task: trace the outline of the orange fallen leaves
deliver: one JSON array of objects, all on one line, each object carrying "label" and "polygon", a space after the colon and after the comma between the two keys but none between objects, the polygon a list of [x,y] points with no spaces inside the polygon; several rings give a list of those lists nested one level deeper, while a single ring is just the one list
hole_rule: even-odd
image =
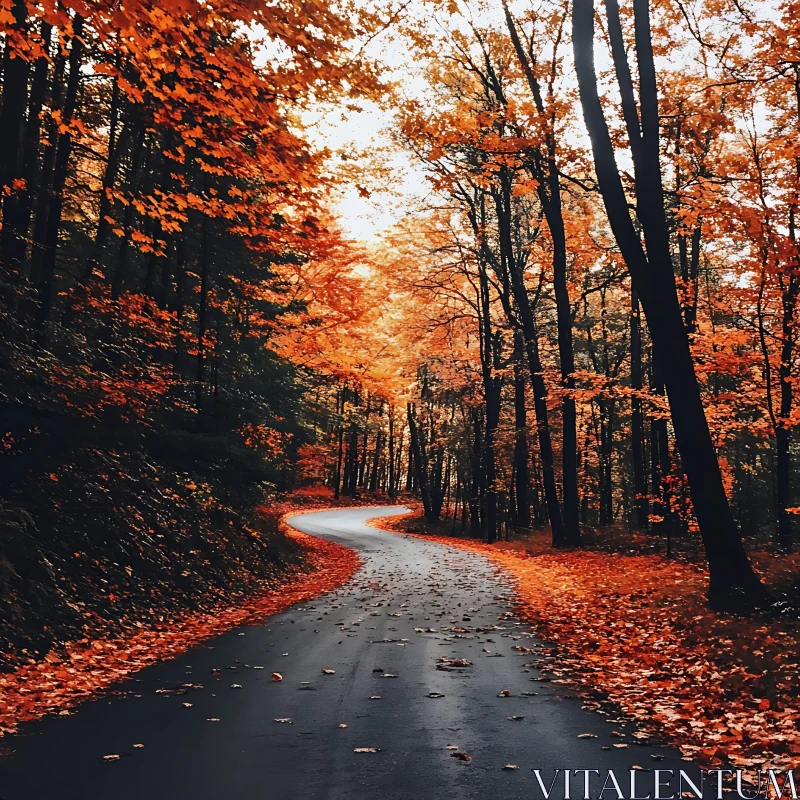
[{"label": "orange fallen leaves", "polygon": [[[641,724],[636,738],[646,742],[649,732],[666,738],[696,763],[709,765],[724,762],[744,767],[767,763],[778,769],[791,769],[800,750],[800,733],[796,721],[800,707],[800,625],[784,620],[742,619],[709,611],[704,601],[706,574],[699,568],[651,555],[632,556],[584,551],[536,554],[472,540],[423,535],[419,537],[485,555],[515,578],[519,615],[532,623],[541,638],[557,644],[558,660],[546,670],[557,679],[601,689],[609,699]],[[629,747],[619,742],[614,748]]]},{"label": "orange fallen leaves", "polygon": [[308,572],[295,571],[287,573],[264,593],[247,599],[240,605],[219,608],[215,611],[182,615],[153,629],[143,629],[131,635],[108,640],[72,642],[66,645],[63,653],[50,652],[43,660],[25,665],[12,672],[0,675],[0,736],[15,732],[19,724],[79,703],[101,690],[149,665],[174,657],[200,642],[221,634],[240,625],[257,622],[290,606],[336,588],[350,579],[360,565],[360,558],[355,552],[338,544],[297,532],[287,527],[286,534],[298,541],[305,550]]}]

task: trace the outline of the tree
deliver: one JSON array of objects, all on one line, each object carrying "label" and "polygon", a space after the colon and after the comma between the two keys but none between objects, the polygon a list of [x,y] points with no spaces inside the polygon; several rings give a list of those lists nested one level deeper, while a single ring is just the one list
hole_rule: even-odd
[{"label": "tree", "polygon": [[652,339],[655,355],[666,384],[672,419],[709,565],[710,578],[709,595],[714,602],[724,602],[734,588],[742,589],[752,598],[763,596],[763,587],[748,560],[725,494],[720,468],[705,415],[677,293],[673,270],[660,164],[658,93],[651,38],[649,3],[645,0],[634,0],[636,50],[639,69],[639,97],[637,106],[631,74],[622,43],[616,0],[608,0],[606,4],[613,59],[635,171],[636,213],[644,235],[644,246],[630,216],[625,192],[616,164],[614,147],[600,100],[594,60],[594,0],[575,0],[573,7],[573,45],[583,113],[591,141],[598,182],[610,224],[640,298]]}]

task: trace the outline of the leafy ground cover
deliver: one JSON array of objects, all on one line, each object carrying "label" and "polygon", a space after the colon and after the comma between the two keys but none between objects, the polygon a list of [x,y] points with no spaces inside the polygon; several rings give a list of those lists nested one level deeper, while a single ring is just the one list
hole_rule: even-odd
[{"label": "leafy ground cover", "polygon": [[[551,679],[576,683],[590,695],[596,690],[640,724],[636,737],[657,736],[670,742],[696,763],[792,768],[800,754],[800,622],[789,614],[732,615],[710,611],[705,600],[707,576],[703,565],[664,557],[658,553],[632,554],[594,550],[556,551],[546,545],[543,535],[489,545],[473,539],[431,534],[435,529],[414,515],[374,520],[373,524],[483,554],[514,577],[521,616],[532,624],[540,637],[554,644],[556,659],[540,664]],[[798,557],[761,558],[756,553],[753,560],[770,573],[764,575],[769,584],[779,584],[797,569]]]},{"label": "leafy ground cover", "polygon": [[122,629],[115,636],[79,637],[56,645],[42,658],[30,658],[15,669],[0,675],[0,735],[14,732],[20,723],[51,713],[69,714],[69,708],[97,692],[151,664],[171,658],[199,643],[236,627],[279,612],[291,605],[334,589],[349,580],[361,562],[354,551],[337,544],[303,534],[292,529],[282,520],[290,514],[331,504],[324,495],[307,495],[271,508],[271,514],[281,514],[277,534],[295,554],[294,559],[274,568],[270,576],[229,597],[218,598],[199,611],[189,611],[183,603],[170,615],[156,618],[131,614],[121,621]]}]

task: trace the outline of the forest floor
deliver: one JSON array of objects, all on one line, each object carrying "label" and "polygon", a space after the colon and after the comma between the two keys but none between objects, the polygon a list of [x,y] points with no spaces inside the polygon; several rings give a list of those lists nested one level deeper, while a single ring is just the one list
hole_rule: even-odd
[{"label": "forest floor", "polygon": [[[612,701],[626,714],[657,730],[696,763],[709,765],[766,766],[782,769],[794,767],[800,754],[800,622],[793,613],[738,615],[710,611],[705,599],[707,576],[704,566],[681,556],[669,559],[655,551],[664,547],[651,537],[618,531],[590,535],[582,550],[556,551],[548,544],[546,531],[489,546],[475,539],[453,536],[451,522],[429,525],[416,513],[372,522],[378,526],[485,554],[514,577],[521,616],[533,624],[537,635],[557,645],[557,656],[549,666],[550,679],[578,684],[592,697]],[[780,595],[798,587],[799,556],[751,555],[767,583]]]},{"label": "forest floor", "polygon": [[371,498],[333,500],[330,491],[313,489],[306,492],[298,492],[262,511],[272,526],[278,523],[273,537],[282,541],[272,543],[272,551],[291,554],[278,560],[270,568],[268,577],[258,580],[247,579],[246,588],[238,588],[227,596],[190,594],[173,604],[172,613],[158,614],[142,613],[122,595],[116,599],[116,621],[97,619],[89,626],[63,629],[63,638],[42,656],[20,653],[6,653],[5,661],[15,667],[0,673],[0,736],[15,731],[19,723],[51,713],[69,714],[68,709],[95,693],[151,664],[172,658],[198,643],[253,620],[274,614],[295,603],[334,589],[349,580],[361,564],[358,555],[346,547],[298,532],[284,523],[285,517],[298,512],[337,506],[366,505]]}]

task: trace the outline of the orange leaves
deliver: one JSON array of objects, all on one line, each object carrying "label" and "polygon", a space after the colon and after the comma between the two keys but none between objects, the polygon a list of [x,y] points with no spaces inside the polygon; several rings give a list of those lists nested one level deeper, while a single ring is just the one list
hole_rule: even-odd
[{"label": "orange leaves", "polygon": [[797,623],[731,619],[708,612],[705,602],[705,575],[695,567],[653,556],[630,556],[589,552],[529,554],[518,548],[435,536],[436,541],[484,554],[514,576],[522,615],[532,622],[541,637],[558,645],[558,658],[551,670],[563,678],[601,691],[644,726],[665,734],[689,758],[707,764],[721,760],[742,767],[768,762],[779,768],[791,768],[791,754],[800,749],[800,732],[795,725],[800,636]]}]

